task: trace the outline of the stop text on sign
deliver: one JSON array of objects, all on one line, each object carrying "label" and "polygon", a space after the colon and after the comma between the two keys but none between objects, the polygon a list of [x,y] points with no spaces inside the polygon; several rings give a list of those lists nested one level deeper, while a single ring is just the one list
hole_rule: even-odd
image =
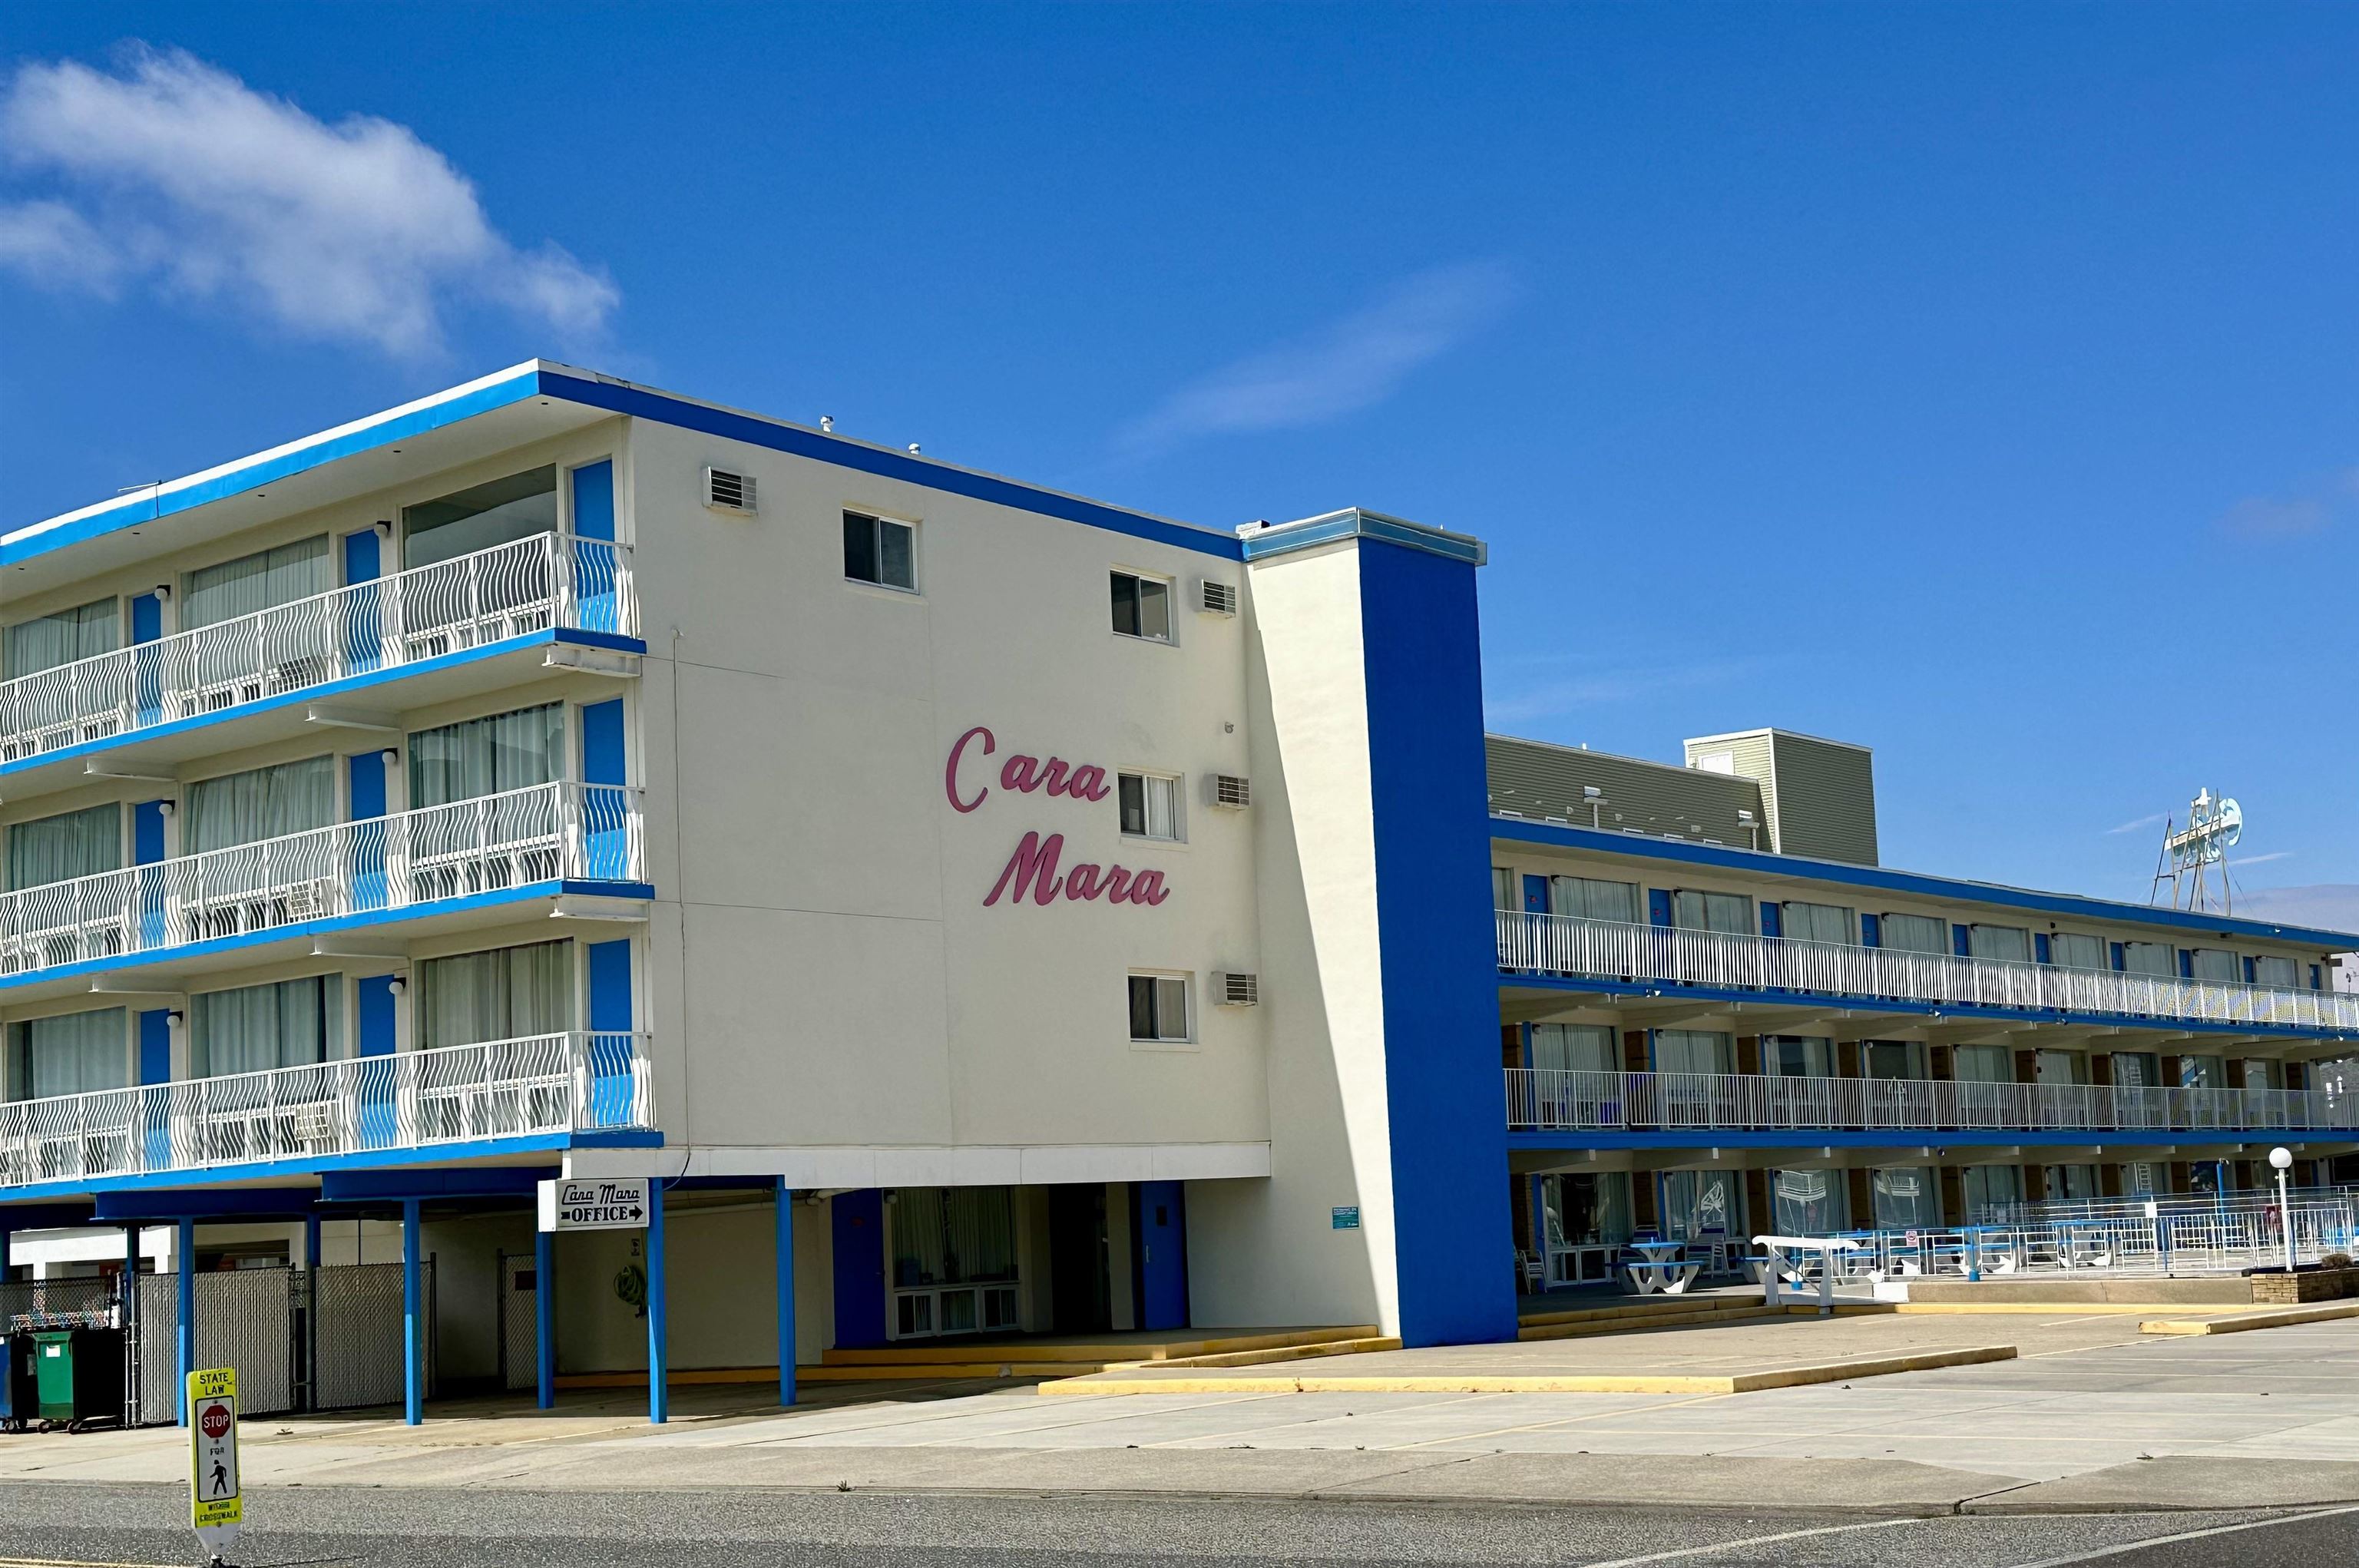
[{"label": "stop text on sign", "polygon": [[[1064,866],[1065,834],[1027,830],[982,903],[1018,905],[1027,898],[1041,907],[1059,901],[1157,906],[1170,896],[1162,873],[1085,861]],[[1014,752],[999,767],[995,777],[1003,791],[1102,802],[1111,792],[1105,769],[1099,765]],[[976,811],[992,794],[988,758],[997,751],[997,739],[989,726],[973,725],[951,746],[944,768],[944,789],[951,807],[962,815]]]}]

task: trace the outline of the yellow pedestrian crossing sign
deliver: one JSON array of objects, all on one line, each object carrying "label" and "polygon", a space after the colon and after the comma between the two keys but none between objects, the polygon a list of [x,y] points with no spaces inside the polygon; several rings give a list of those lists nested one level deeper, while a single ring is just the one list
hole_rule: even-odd
[{"label": "yellow pedestrian crossing sign", "polygon": [[190,1372],[186,1384],[191,1449],[191,1521],[201,1545],[218,1563],[220,1552],[241,1534],[243,1518],[236,1442],[236,1395],[234,1369],[222,1368]]}]

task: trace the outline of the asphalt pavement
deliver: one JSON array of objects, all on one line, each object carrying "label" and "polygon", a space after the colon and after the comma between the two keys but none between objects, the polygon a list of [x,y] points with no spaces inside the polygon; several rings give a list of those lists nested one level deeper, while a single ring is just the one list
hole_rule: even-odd
[{"label": "asphalt pavement", "polygon": [[[1163,1568],[1261,1568],[1269,1563],[1634,1568],[1653,1563],[1769,1568],[1875,1568],[1893,1563],[1933,1563],[1944,1568],[2057,1568],[2089,1562],[2113,1568],[2310,1568],[2359,1559],[2359,1507],[2302,1512],[2086,1514],[1862,1519],[1857,1514],[1543,1507],[1445,1507],[1204,1498],[1014,1497],[863,1494],[534,1492],[327,1486],[280,1489],[250,1497],[251,1532],[229,1555],[242,1568],[1082,1568],[1139,1563]],[[198,1561],[178,1487],[17,1483],[0,1487],[0,1564],[181,1565]]]}]

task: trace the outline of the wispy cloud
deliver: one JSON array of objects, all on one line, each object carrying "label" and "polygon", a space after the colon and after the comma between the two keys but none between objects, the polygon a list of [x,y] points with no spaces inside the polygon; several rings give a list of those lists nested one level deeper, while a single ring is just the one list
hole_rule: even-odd
[{"label": "wispy cloud", "polygon": [[1117,444],[1127,455],[1147,455],[1203,436],[1303,428],[1343,417],[1389,398],[1415,370],[1453,348],[1495,321],[1512,304],[1520,289],[1511,270],[1500,262],[1479,262],[1430,270],[1408,278],[1363,309],[1302,339],[1239,360],[1179,390],[1117,433]]},{"label": "wispy cloud", "polygon": [[2288,495],[2247,496],[2230,506],[2219,520],[2219,529],[2234,537],[2252,540],[2279,540],[2307,538],[2321,533],[2359,511],[2359,469],[2351,469],[2306,484]]},{"label": "wispy cloud", "polygon": [[1485,699],[1486,720],[1495,723],[1524,723],[1593,708],[1604,707],[1718,684],[1754,673],[1757,666],[1751,660],[1727,659],[1680,665],[1597,668],[1543,680]]},{"label": "wispy cloud", "polygon": [[471,180],[406,126],[358,114],[331,125],[188,53],[138,48],[126,54],[116,75],[72,60],[23,65],[0,93],[0,143],[19,180],[49,180],[50,188],[0,205],[0,263],[48,287],[112,294],[134,280],[150,282],[179,297],[227,301],[306,338],[367,344],[405,358],[432,352],[441,344],[444,310],[460,299],[493,304],[577,342],[600,331],[620,300],[614,283],[552,244],[520,249],[494,227]]},{"label": "wispy cloud", "polygon": [[2168,813],[2157,813],[2123,823],[2104,831],[2109,834],[2121,834],[2144,830],[2165,823],[2169,820]]},{"label": "wispy cloud", "polygon": [[2262,864],[2293,857],[2295,851],[2278,851],[2252,855],[2228,857],[2227,864],[2234,866],[2246,866]]}]

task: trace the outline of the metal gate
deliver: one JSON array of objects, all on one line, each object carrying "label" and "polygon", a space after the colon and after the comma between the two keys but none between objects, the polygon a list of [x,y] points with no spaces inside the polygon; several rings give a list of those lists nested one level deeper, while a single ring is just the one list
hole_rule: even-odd
[{"label": "metal gate", "polygon": [[507,1391],[538,1389],[538,1272],[534,1255],[500,1253],[499,1334],[501,1382]]},{"label": "metal gate", "polygon": [[[314,1409],[327,1410],[399,1404],[405,1397],[402,1264],[385,1263],[321,1268],[314,1272],[313,1314],[317,1326]],[[421,1300],[426,1324],[425,1351],[426,1391],[430,1398],[435,1388],[435,1296],[432,1263],[421,1262]]]},{"label": "metal gate", "polygon": [[[242,1410],[258,1415],[301,1410],[337,1410],[398,1404],[404,1397],[401,1264],[392,1263],[324,1268],[308,1272],[275,1268],[201,1274],[194,1279],[198,1366],[235,1367]],[[170,1424],[179,1419],[178,1276],[160,1273],[140,1277],[136,1420],[145,1424]],[[421,1264],[427,1323],[433,1323],[432,1265]],[[434,1337],[427,1334],[428,1389],[433,1390]]]}]

